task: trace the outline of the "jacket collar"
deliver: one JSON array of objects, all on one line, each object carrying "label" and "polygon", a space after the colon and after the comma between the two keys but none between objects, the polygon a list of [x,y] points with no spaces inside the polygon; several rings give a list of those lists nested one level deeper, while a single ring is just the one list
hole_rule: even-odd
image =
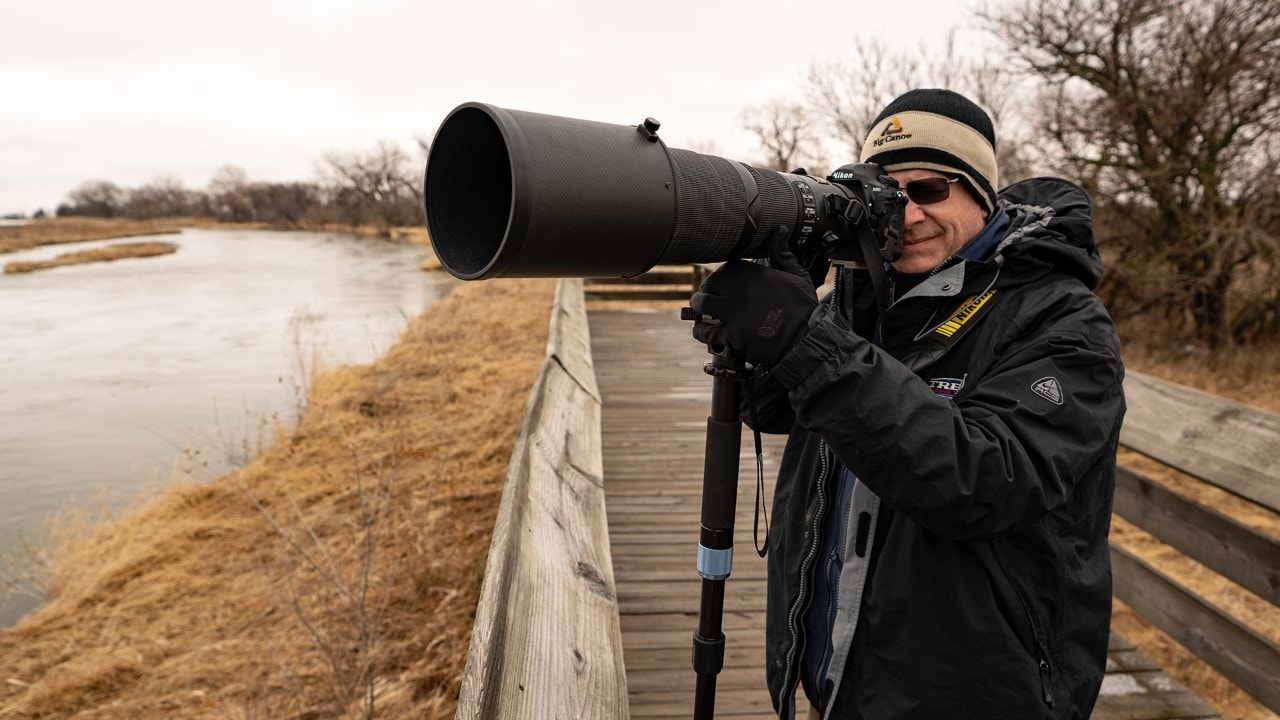
[{"label": "jacket collar", "polygon": [[967,261],[978,262],[988,260],[1010,228],[1011,218],[1002,206],[996,210],[981,231],[955,254],[927,273],[913,275],[898,273],[889,266],[889,274],[895,285],[894,302],[909,297],[947,297],[957,295],[963,290]]}]

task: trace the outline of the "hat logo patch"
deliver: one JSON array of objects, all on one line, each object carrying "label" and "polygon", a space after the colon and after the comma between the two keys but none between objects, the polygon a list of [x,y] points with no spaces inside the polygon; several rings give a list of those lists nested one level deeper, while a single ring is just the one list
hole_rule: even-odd
[{"label": "hat logo patch", "polygon": [[1057,405],[1063,405],[1063,395],[1060,384],[1056,378],[1052,377],[1046,377],[1037,381],[1033,384],[1031,389],[1038,395]]},{"label": "hat logo patch", "polygon": [[872,147],[877,149],[888,143],[905,140],[913,138],[913,133],[904,133],[904,129],[897,117],[892,117],[878,137],[874,138],[871,142]]}]

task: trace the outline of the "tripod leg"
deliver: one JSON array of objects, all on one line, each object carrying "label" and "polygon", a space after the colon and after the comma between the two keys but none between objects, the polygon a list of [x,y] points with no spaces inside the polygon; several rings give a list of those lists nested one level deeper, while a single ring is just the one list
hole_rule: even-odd
[{"label": "tripod leg", "polygon": [[710,720],[714,714],[716,679],[723,666],[724,638],[722,631],[725,583],[731,572],[741,434],[739,403],[745,370],[741,361],[730,355],[713,354],[713,360],[707,364],[706,371],[713,376],[711,411],[707,426],[700,538],[698,552],[698,571],[703,579],[699,623],[693,639],[693,667],[697,674],[694,715],[695,720]]}]

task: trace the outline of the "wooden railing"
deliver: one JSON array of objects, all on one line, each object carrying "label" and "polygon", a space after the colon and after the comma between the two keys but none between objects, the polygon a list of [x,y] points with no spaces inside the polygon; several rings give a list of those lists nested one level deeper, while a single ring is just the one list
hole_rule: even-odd
[{"label": "wooden railing", "polygon": [[[630,718],[616,594],[605,514],[600,429],[601,400],[593,369],[581,281],[565,280],[558,286],[546,360],[532,389],[513,454],[492,540],[456,716],[459,720],[536,717]],[[1129,407],[1121,441],[1127,447],[1280,513],[1280,417],[1131,371],[1124,384]],[[1115,596],[1268,707],[1280,712],[1280,647],[1118,543],[1112,543]],[[1275,605],[1280,594],[1280,542],[1135,471],[1121,466],[1116,490],[1115,513]]]},{"label": "wooden railing", "polygon": [[[1270,510],[1280,513],[1280,415],[1263,412],[1239,403],[1130,371],[1124,384],[1129,408],[1120,439],[1124,446]],[[1272,711],[1280,712],[1280,646],[1174,578],[1118,543],[1112,543],[1115,596]],[[1280,605],[1280,541],[1124,465],[1119,468],[1114,510],[1120,516],[1274,606]]]},{"label": "wooden railing", "polygon": [[456,715],[458,719],[526,718],[628,718],[627,699],[618,612],[605,514],[600,443],[600,400],[593,370],[581,280],[562,280],[558,286],[545,361],[533,386],[514,448],[494,530]]}]

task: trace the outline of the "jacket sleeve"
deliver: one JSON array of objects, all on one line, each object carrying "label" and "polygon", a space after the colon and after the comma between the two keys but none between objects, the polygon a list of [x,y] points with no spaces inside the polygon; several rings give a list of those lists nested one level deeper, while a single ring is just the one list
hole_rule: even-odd
[{"label": "jacket sleeve", "polygon": [[[906,366],[833,319],[817,322],[776,368],[773,375],[788,388],[797,423],[825,438],[839,459],[890,506],[933,531],[956,538],[979,539],[1023,528],[1071,500],[1074,489],[1113,449],[1124,409],[1119,343],[1085,336],[1078,317],[1067,329],[1048,328],[1011,346],[954,401],[938,396]],[[1113,337],[1108,319],[1101,318],[1107,337]]]}]

